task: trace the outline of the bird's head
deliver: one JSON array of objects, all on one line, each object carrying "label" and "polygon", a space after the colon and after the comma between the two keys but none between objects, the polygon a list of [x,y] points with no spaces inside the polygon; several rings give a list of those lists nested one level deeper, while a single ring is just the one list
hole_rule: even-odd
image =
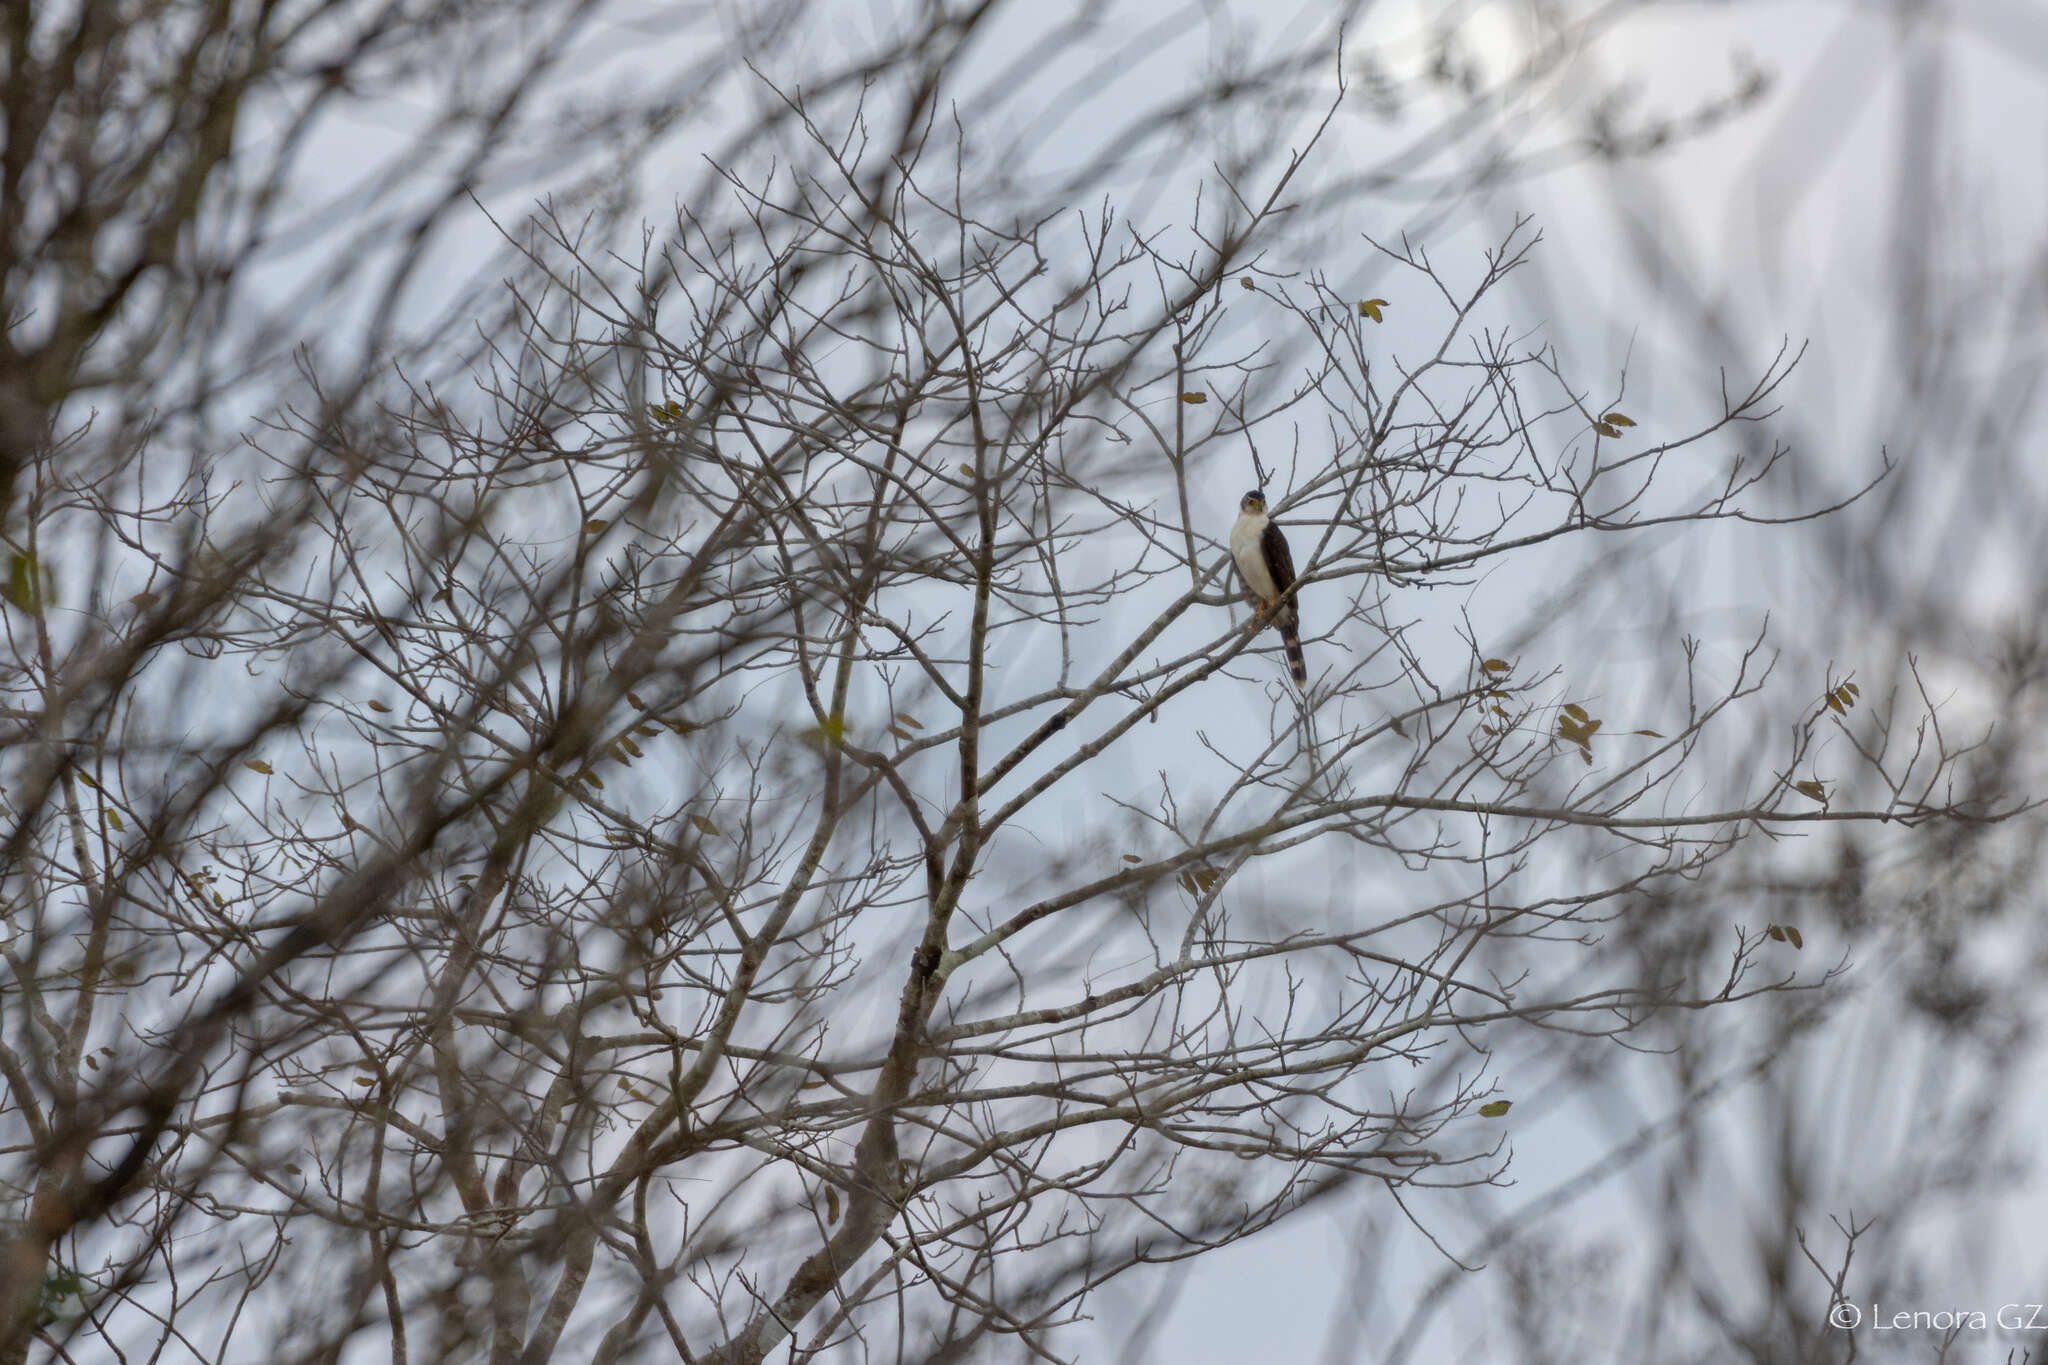
[{"label": "bird's head", "polygon": [[1252,514],[1263,514],[1266,509],[1266,499],[1262,489],[1254,489],[1244,495],[1241,501],[1240,508],[1241,512]]}]

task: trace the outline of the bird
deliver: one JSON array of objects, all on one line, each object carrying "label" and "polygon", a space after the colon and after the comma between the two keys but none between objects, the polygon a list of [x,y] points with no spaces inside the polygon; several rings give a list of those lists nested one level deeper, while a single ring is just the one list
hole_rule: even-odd
[{"label": "bird", "polygon": [[1296,579],[1291,551],[1280,527],[1268,517],[1263,489],[1256,488],[1245,494],[1240,503],[1240,514],[1229,534],[1229,549],[1240,574],[1257,601],[1260,620],[1270,619],[1280,634],[1293,680],[1299,688],[1307,686],[1307,671],[1299,634],[1298,592],[1280,600]]}]

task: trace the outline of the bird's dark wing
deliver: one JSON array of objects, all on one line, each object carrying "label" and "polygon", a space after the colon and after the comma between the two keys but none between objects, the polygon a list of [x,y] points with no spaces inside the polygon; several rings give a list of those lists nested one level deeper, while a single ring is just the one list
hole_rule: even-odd
[{"label": "bird's dark wing", "polygon": [[1277,522],[1269,521],[1261,537],[1260,550],[1275,586],[1276,595],[1285,593],[1295,580],[1295,569],[1289,546]]}]

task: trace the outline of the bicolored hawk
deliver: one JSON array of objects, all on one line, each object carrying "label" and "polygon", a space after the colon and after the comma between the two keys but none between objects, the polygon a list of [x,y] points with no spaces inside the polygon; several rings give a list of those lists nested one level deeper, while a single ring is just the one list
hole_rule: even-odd
[{"label": "bicolored hawk", "polygon": [[1229,549],[1240,574],[1258,602],[1258,615],[1262,621],[1270,618],[1281,637],[1291,674],[1297,686],[1306,687],[1308,677],[1299,634],[1298,594],[1288,596],[1284,602],[1279,599],[1295,581],[1295,570],[1290,548],[1280,528],[1268,517],[1263,489],[1254,489],[1241,499],[1240,514],[1229,535]]}]

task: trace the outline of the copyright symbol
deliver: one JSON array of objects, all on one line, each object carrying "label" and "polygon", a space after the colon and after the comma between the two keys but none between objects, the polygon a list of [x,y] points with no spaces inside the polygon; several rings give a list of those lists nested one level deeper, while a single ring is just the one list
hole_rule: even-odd
[{"label": "copyright symbol", "polygon": [[1856,1305],[1847,1301],[1838,1301],[1830,1307],[1827,1317],[1831,1326],[1843,1330],[1852,1330],[1860,1324],[1862,1313]]}]

